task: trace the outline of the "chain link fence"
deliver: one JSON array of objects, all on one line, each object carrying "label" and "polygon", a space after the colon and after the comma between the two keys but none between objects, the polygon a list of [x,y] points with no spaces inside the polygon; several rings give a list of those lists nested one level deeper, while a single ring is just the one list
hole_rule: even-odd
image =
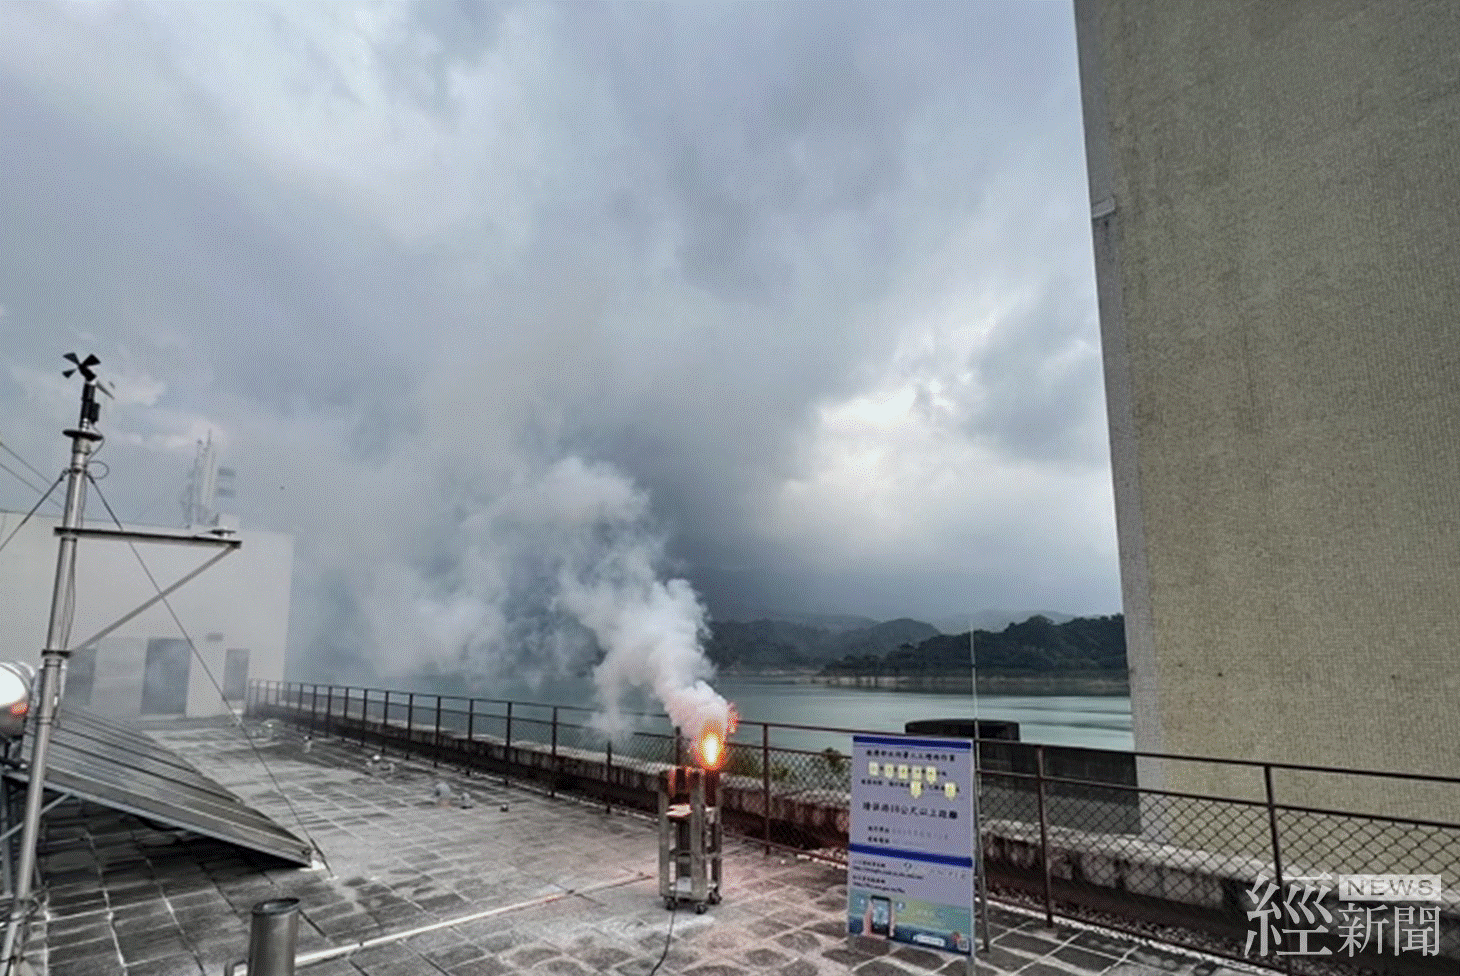
[{"label": "chain link fence", "polygon": [[[1453,973],[1460,958],[1460,892],[1444,889],[1460,882],[1460,779],[1048,746],[1003,738],[978,740],[979,812],[984,870],[997,893],[1053,916],[1069,916],[1286,971]],[[641,810],[655,810],[654,784],[661,769],[694,761],[663,715],[629,714],[634,729],[609,737],[592,711],[570,706],[286,683],[254,683],[247,700],[250,714],[306,724],[312,733],[356,738],[364,745],[476,770]],[[845,859],[853,773],[849,754],[823,743],[870,731],[744,721],[727,744],[721,806],[727,827],[764,843],[835,861]]]}]

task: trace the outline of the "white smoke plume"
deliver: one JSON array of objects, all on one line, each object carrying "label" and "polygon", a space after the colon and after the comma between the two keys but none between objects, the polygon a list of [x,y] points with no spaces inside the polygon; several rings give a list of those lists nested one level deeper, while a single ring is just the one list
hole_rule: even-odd
[{"label": "white smoke plume", "polygon": [[524,674],[524,667],[535,667],[537,678],[564,673],[584,662],[597,645],[604,654],[593,673],[603,712],[599,725],[609,734],[627,729],[622,704],[630,688],[650,691],[662,704],[673,723],[694,741],[711,722],[725,735],[734,727],[732,706],[708,685],[714,669],[702,650],[707,631],[706,610],[687,580],[661,578],[664,538],[650,526],[648,498],[627,477],[609,465],[569,457],[539,471],[521,471],[497,497],[483,500],[457,525],[447,546],[453,558],[430,572],[399,566],[376,571],[371,608],[374,646],[423,648],[407,664],[431,663],[474,675]]}]

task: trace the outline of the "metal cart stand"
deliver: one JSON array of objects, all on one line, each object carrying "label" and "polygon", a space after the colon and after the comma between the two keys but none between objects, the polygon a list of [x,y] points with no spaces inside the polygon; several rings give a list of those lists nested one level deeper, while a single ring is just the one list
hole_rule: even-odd
[{"label": "metal cart stand", "polygon": [[673,909],[682,901],[694,902],[696,913],[704,913],[710,904],[721,902],[722,860],[722,826],[718,801],[719,777],[717,772],[691,767],[674,767],[661,773],[658,802],[659,814],[659,891],[667,909]]}]

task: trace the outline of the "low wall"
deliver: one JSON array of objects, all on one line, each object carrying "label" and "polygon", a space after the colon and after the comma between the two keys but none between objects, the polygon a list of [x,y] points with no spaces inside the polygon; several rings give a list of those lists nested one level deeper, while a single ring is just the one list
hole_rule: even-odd
[{"label": "low wall", "polygon": [[[1273,875],[1270,860],[1239,855],[1225,856],[1153,842],[1118,829],[1103,833],[1081,830],[1059,823],[1089,810],[1090,796],[1078,796],[1079,807],[1066,805],[1076,798],[1047,795],[1049,823],[1046,829],[1052,893],[1056,900],[1105,911],[1124,917],[1195,928],[1242,941],[1254,903],[1250,893],[1259,880]],[[668,764],[567,747],[556,750],[534,742],[505,743],[482,735],[469,739],[448,730],[406,729],[403,725],[335,716],[328,720],[334,736],[483,773],[602,799],[605,803],[651,811],[656,809],[659,777]],[[743,835],[801,849],[845,848],[849,829],[849,794],[834,790],[802,790],[772,781],[768,802],[760,777],[723,774],[721,782],[721,809],[727,825]],[[1032,799],[1022,784],[1007,790],[987,775],[980,798],[982,843],[986,870],[992,882],[1042,895],[1044,875],[1040,829],[1032,809],[1022,810]],[[1460,905],[1452,892],[1440,915],[1441,946],[1447,960],[1460,959]],[[248,715],[289,721],[308,720],[309,712],[281,704],[253,703]],[[1109,808],[1119,824],[1129,803],[1120,799]],[[1397,958],[1421,963],[1437,961],[1409,955]],[[1300,877],[1301,867],[1288,866],[1287,877]],[[1338,932],[1337,916],[1328,929]]]}]

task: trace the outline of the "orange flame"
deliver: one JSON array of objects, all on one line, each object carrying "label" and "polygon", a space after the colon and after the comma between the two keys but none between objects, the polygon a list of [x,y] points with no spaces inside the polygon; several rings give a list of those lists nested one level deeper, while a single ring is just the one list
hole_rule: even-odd
[{"label": "orange flame", "polygon": [[702,735],[699,741],[698,750],[701,763],[706,769],[714,769],[719,767],[722,756],[723,742],[717,730],[707,729]]},{"label": "orange flame", "polygon": [[733,734],[738,725],[738,716],[732,706],[729,710],[727,728],[722,728],[718,722],[710,721],[704,727],[696,744],[696,752],[701,765],[705,769],[718,769],[724,762],[727,752],[727,737]]}]

